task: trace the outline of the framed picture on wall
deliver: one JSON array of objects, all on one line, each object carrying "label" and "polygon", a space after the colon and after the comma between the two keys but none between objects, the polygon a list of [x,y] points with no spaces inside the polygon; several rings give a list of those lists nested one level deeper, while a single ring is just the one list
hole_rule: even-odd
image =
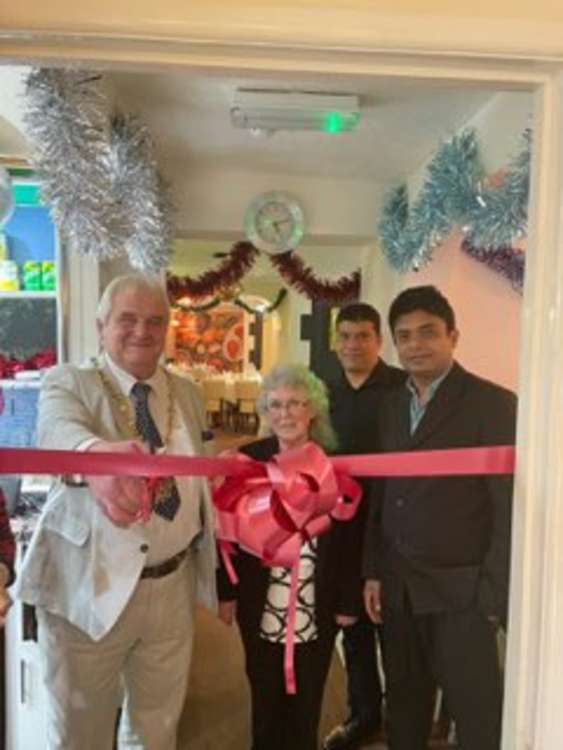
[{"label": "framed picture on wall", "polygon": [[226,371],[241,372],[243,368],[244,342],[244,324],[242,308],[229,304],[223,304],[206,311],[181,311],[175,314],[176,329],[175,346],[177,360],[189,366],[204,365],[220,372]]}]

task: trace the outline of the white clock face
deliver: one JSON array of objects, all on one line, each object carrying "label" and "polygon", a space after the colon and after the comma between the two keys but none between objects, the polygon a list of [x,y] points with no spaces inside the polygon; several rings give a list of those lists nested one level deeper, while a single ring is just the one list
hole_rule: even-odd
[{"label": "white clock face", "polygon": [[245,218],[245,228],[248,239],[257,247],[268,252],[283,252],[294,248],[300,241],[303,235],[303,213],[299,204],[295,199],[284,193],[273,192],[260,196],[250,205]]}]

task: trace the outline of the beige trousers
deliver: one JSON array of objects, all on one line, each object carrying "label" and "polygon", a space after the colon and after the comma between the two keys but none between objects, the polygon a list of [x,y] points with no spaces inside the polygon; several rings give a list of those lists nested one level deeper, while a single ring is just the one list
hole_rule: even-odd
[{"label": "beige trousers", "polygon": [[140,580],[129,603],[112,629],[104,638],[96,642],[64,619],[38,608],[39,644],[44,678],[48,693],[47,716],[47,750],[111,750],[118,707],[125,705],[119,732],[119,747],[138,750],[176,750],[177,725],[185,700],[193,639],[195,599],[195,574],[190,556],[178,569],[164,578]]}]

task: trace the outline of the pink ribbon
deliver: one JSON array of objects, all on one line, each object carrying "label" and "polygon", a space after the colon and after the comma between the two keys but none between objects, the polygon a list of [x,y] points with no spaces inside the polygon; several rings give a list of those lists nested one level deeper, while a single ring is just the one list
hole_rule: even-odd
[{"label": "pink ribbon", "polygon": [[[0,474],[15,473],[40,474],[72,474],[157,477],[174,476],[204,476],[208,478],[249,473],[254,471],[235,458],[214,458],[136,453],[99,453],[21,448],[0,448]],[[515,463],[515,446],[490,446],[486,447],[402,452],[383,454],[336,456],[329,459],[336,469],[354,476],[418,476],[496,474],[513,474]]]},{"label": "pink ribbon", "polygon": [[284,669],[287,694],[294,694],[296,690],[294,663],[295,631],[299,566],[301,548],[304,542],[328,531],[333,520],[349,520],[355,515],[361,496],[361,488],[355,481],[341,471],[336,471],[328,458],[316,444],[309,442],[301,448],[277,454],[268,463],[259,463],[239,454],[238,459],[247,473],[240,476],[230,476],[214,493],[214,502],[217,512],[217,533],[222,557],[232,582],[237,583],[230,557],[233,542],[271,566],[280,566],[291,569],[290,593],[287,614]]}]

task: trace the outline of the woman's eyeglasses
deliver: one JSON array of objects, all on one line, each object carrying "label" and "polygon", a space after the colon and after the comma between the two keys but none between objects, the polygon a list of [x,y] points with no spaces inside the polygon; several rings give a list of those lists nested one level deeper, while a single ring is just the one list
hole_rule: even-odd
[{"label": "woman's eyeglasses", "polygon": [[281,414],[284,410],[291,414],[301,413],[310,403],[306,400],[291,399],[285,402],[274,399],[267,402],[266,408],[269,413],[274,414]]}]

